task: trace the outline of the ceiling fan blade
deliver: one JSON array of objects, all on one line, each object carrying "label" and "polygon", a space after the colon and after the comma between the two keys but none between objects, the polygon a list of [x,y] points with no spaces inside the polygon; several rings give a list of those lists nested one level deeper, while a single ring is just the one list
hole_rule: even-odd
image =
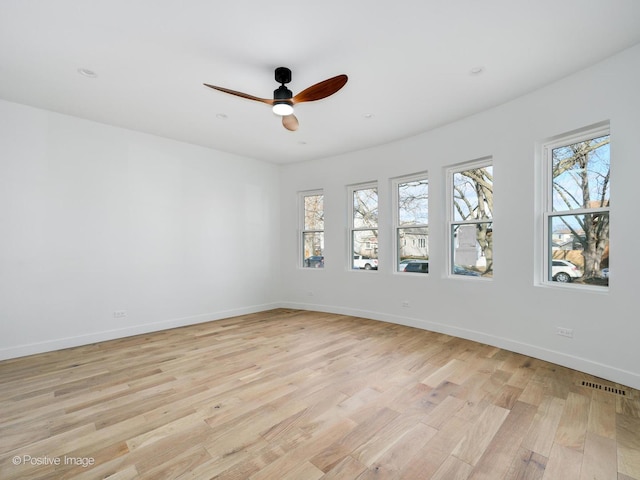
[{"label": "ceiling fan blade", "polygon": [[208,87],[222,92],[241,97],[247,99],[257,101],[271,105],[273,105],[274,99],[267,99],[256,97],[255,96],[240,92],[204,83],[204,85]]},{"label": "ceiling fan blade", "polygon": [[290,114],[292,115],[283,116],[282,119],[282,123],[284,127],[288,130],[292,131],[296,131],[298,129],[299,125],[299,124],[298,120],[294,114]]},{"label": "ceiling fan blade", "polygon": [[343,87],[347,83],[348,77],[343,74],[320,82],[306,89],[294,96],[292,100],[294,104],[297,103],[319,100],[327,97],[335,93]]}]

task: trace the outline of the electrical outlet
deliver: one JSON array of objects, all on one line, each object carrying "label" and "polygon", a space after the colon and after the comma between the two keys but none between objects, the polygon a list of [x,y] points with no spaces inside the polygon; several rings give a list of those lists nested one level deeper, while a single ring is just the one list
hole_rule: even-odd
[{"label": "electrical outlet", "polygon": [[560,326],[556,327],[556,334],[562,336],[569,338],[573,338],[573,329],[564,327],[558,327]]},{"label": "electrical outlet", "polygon": [[404,308],[409,308],[410,306],[410,304],[408,300],[405,300],[401,302],[401,306]]},{"label": "electrical outlet", "polygon": [[314,295],[313,291],[308,291],[307,294],[308,297],[313,297]]},{"label": "electrical outlet", "polygon": [[113,313],[113,317],[116,318],[123,318],[127,316],[127,312],[123,310],[119,311],[114,311]]}]

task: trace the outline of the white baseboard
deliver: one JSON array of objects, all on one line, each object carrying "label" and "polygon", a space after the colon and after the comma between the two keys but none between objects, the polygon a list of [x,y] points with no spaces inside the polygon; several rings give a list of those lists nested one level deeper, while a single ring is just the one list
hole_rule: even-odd
[{"label": "white baseboard", "polygon": [[226,310],[205,314],[131,326],[124,328],[100,331],[94,333],[56,339],[4,348],[0,349],[0,360],[4,360],[42,353],[127,337],[201,323],[270,310],[279,307],[279,304],[264,304]]},{"label": "white baseboard", "polygon": [[485,333],[456,327],[446,324],[420,319],[345,307],[289,302],[282,302],[251,306],[145,324],[136,325],[121,329],[107,330],[85,335],[54,339],[42,342],[21,345],[0,349],[0,360],[15,358],[58,350],[179,327],[265,311],[277,308],[288,308],[353,316],[403,325],[463,338],[486,344],[550,362],[580,371],[640,390],[640,374],[599,363],[595,361]]},{"label": "white baseboard", "polygon": [[323,305],[285,302],[280,307],[346,315],[404,325],[475,341],[550,362],[599,377],[613,382],[640,390],[640,373],[624,370],[588,359],[541,347],[516,341],[506,338],[488,334],[478,331],[464,329],[441,323],[365,310]]}]

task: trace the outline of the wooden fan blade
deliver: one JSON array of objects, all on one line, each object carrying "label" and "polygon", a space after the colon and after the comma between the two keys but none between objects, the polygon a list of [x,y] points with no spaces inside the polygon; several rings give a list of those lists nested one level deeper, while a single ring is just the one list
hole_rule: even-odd
[{"label": "wooden fan blade", "polygon": [[294,104],[297,103],[320,100],[327,97],[335,93],[343,87],[347,83],[348,77],[343,74],[320,82],[306,89],[294,96],[292,100]]},{"label": "wooden fan blade", "polygon": [[251,100],[257,101],[271,105],[273,105],[274,99],[265,99],[257,97],[244,93],[228,89],[221,87],[208,84],[204,83],[203,85],[216,90],[243,98]]},{"label": "wooden fan blade", "polygon": [[298,119],[296,118],[294,114],[290,114],[292,115],[283,116],[282,119],[282,123],[285,128],[291,131],[295,131],[298,129],[299,125]]}]

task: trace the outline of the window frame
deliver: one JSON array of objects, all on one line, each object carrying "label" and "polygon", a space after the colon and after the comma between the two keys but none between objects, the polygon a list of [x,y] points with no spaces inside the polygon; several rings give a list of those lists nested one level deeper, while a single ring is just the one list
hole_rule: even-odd
[{"label": "window frame", "polygon": [[[394,253],[393,257],[395,262],[394,267],[394,273],[407,273],[399,270],[399,266],[401,261],[400,256],[399,233],[401,229],[414,228],[427,228],[427,236],[424,247],[429,255],[429,235],[428,231],[429,225],[428,221],[429,203],[429,179],[428,170],[416,173],[402,176],[391,179],[391,186],[393,193],[392,199],[393,215],[393,243]],[[403,184],[426,180],[427,188],[427,223],[418,223],[410,225],[401,225],[399,208],[400,210],[399,186]],[[427,275],[422,274],[422,276],[429,276]]]},{"label": "window frame", "polygon": [[[371,181],[347,186],[348,209],[349,221],[348,227],[347,252],[347,268],[351,271],[355,270],[360,271],[365,269],[353,269],[354,259],[354,255],[362,255],[354,253],[354,232],[374,230],[378,232],[378,239],[380,230],[379,221],[380,204],[379,197],[379,189],[377,181]],[[377,223],[375,227],[366,226],[362,227],[355,227],[354,195],[358,190],[376,189],[377,201],[376,209],[378,213]],[[379,244],[376,248],[376,257],[379,267]],[[369,271],[378,271],[377,267]]]},{"label": "window frame", "polygon": [[[555,281],[551,278],[553,258],[552,237],[553,231],[551,227],[553,217],[572,216],[599,213],[606,213],[609,217],[609,224],[611,219],[610,200],[608,205],[604,207],[570,209],[566,210],[554,210],[553,197],[553,150],[559,148],[602,137],[609,136],[609,145],[611,145],[611,129],[608,121],[575,131],[553,137],[541,145],[542,179],[540,188],[542,201],[541,210],[542,254],[540,284],[545,286],[595,292],[608,292],[611,286],[598,286],[583,284],[577,284],[573,282],[565,283]],[[611,193],[609,188],[609,199]],[[611,165],[608,166],[611,172]]]},{"label": "window frame", "polygon": [[[492,176],[494,164],[492,156],[486,156],[478,159],[453,165],[446,167],[446,206],[447,210],[446,219],[446,240],[447,268],[446,273],[447,277],[468,280],[492,281],[494,269],[490,277],[481,276],[475,277],[454,273],[455,257],[455,238],[453,234],[453,227],[456,225],[474,225],[487,223],[491,225],[492,233],[496,219],[492,210],[490,219],[455,220],[454,207],[455,209],[454,192],[453,183],[455,174],[465,171],[482,168],[489,166],[492,167]],[[492,257],[495,258],[494,253],[492,247]]]},{"label": "window frame", "polygon": [[299,217],[299,223],[298,246],[299,252],[298,254],[299,268],[313,270],[318,270],[315,268],[305,266],[305,238],[306,234],[322,234],[322,255],[324,258],[324,251],[325,229],[306,229],[306,197],[322,196],[323,208],[323,227],[325,226],[324,217],[324,189],[317,189],[312,190],[298,192]]}]

